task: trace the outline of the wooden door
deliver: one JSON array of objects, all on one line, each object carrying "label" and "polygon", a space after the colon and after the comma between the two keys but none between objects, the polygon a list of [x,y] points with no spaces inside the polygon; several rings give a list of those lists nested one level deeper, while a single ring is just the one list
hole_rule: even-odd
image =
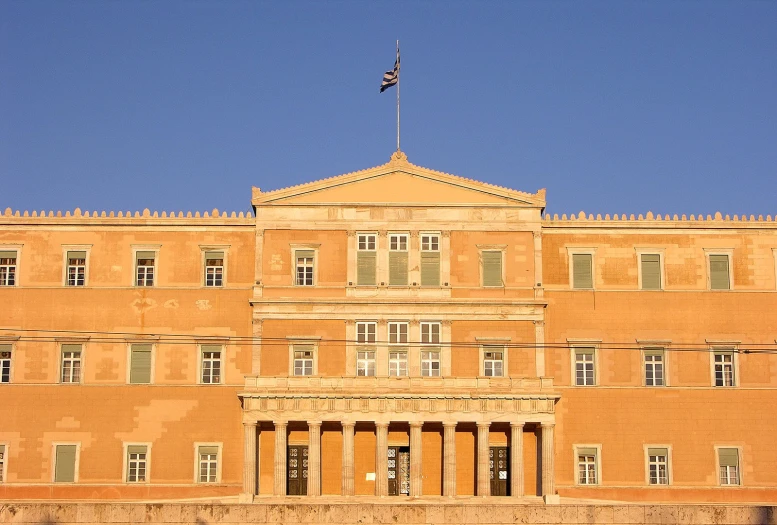
[{"label": "wooden door", "polygon": [[388,494],[393,496],[400,495],[409,495],[410,473],[410,462],[409,447],[390,446],[388,449]]},{"label": "wooden door", "polygon": [[307,495],[308,464],[308,445],[289,445],[287,453],[287,495]]},{"label": "wooden door", "polygon": [[492,496],[509,496],[509,449],[506,447],[490,447],[490,483]]}]

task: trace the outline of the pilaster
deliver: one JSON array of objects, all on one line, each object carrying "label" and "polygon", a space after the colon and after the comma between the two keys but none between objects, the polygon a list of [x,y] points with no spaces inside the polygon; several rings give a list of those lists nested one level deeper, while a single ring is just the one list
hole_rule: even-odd
[{"label": "pilaster", "polygon": [[541,454],[542,474],[542,492],[545,503],[559,503],[559,498],[555,493],[554,468],[554,429],[555,425],[551,423],[543,423],[541,426],[541,434],[542,450]]},{"label": "pilaster", "polygon": [[257,422],[251,422],[249,423],[244,423],[244,452],[243,475],[243,490],[239,497],[240,503],[251,503],[257,493],[257,460],[258,456],[257,443]]}]

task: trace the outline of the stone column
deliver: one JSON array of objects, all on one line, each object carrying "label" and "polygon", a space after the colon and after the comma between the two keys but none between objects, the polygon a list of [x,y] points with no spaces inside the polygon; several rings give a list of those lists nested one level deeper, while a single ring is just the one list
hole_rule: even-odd
[{"label": "stone column", "polygon": [[443,422],[444,432],[443,455],[444,460],[443,471],[443,496],[451,497],[455,497],[456,493],[456,449],[455,440],[456,422]]},{"label": "stone column", "polygon": [[376,467],[375,492],[375,496],[388,496],[388,423],[384,423],[376,422],[376,454],[375,469]]},{"label": "stone column", "polygon": [[243,476],[243,490],[239,497],[239,501],[245,503],[251,503],[257,493],[257,459],[258,455],[257,446],[257,422],[244,423],[244,453]]},{"label": "stone column", "polygon": [[410,497],[419,497],[423,495],[422,488],[422,430],[423,422],[417,421],[409,422],[410,428]]},{"label": "stone column", "polygon": [[558,498],[555,494],[554,471],[554,423],[541,423],[541,434],[542,450],[541,454],[542,474],[542,492],[546,503],[558,503]]},{"label": "stone column", "polygon": [[354,440],[355,422],[342,422],[343,435],[342,456],[342,495],[351,496],[355,493],[354,451]]},{"label": "stone column", "polygon": [[287,471],[287,430],[288,422],[284,421],[274,421],[275,433],[274,470],[274,495],[279,496],[286,496]]},{"label": "stone column", "polygon": [[490,422],[478,422],[477,427],[478,431],[477,440],[477,496],[490,496],[490,471],[489,454],[490,450],[489,445],[489,434]]},{"label": "stone column", "polygon": [[523,437],[524,423],[520,422],[511,422],[510,471],[510,486],[511,488],[510,495],[514,497],[522,497],[524,493],[524,478],[523,455]]},{"label": "stone column", "polygon": [[319,421],[308,422],[309,430],[308,459],[308,469],[307,496],[321,496],[321,448],[320,441],[321,427],[322,423]]}]

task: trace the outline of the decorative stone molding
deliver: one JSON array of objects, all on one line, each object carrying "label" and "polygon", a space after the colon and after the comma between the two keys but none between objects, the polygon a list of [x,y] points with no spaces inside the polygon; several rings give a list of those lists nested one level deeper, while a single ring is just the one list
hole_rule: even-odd
[{"label": "decorative stone molding", "polygon": [[82,211],[79,207],[72,211],[27,211],[14,210],[6,208],[0,218],[0,223],[17,224],[114,224],[119,223],[136,225],[141,224],[205,224],[254,225],[254,216],[249,212],[228,212],[215,209],[208,211],[182,212],[151,211],[147,208],[142,211],[117,211]]},{"label": "decorative stone molding", "polygon": [[665,223],[667,227],[674,227],[691,225],[695,226],[699,223],[727,223],[727,226],[732,226],[736,223],[763,223],[758,226],[777,227],[777,215],[757,215],[743,215],[723,216],[719,211],[712,215],[683,215],[655,214],[649,212],[637,215],[615,214],[611,216],[606,213],[603,219],[601,214],[593,215],[582,211],[577,214],[562,214],[560,218],[558,214],[545,214],[542,221],[544,226],[560,225],[564,223],[614,222],[644,222]]}]

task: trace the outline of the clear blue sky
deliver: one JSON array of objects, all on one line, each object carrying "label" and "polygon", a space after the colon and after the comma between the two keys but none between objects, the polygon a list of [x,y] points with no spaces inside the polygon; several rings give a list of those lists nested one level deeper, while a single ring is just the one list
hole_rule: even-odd
[{"label": "clear blue sky", "polygon": [[548,188],[548,212],[636,213],[777,214],[777,1],[404,2],[104,1],[4,1],[0,1],[0,208],[119,210],[249,210],[252,184],[269,190],[383,164],[395,149],[395,92],[378,93],[382,73],[393,66],[396,38],[402,42],[402,148],[415,164],[530,192]]}]

